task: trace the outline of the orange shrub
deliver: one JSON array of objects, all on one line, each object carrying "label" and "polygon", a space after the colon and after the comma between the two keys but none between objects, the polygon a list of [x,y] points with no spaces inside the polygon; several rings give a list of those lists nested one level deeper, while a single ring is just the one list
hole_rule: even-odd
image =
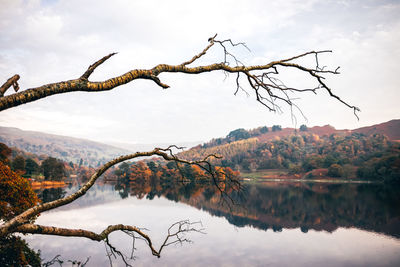
[{"label": "orange shrub", "polygon": [[39,200],[26,179],[20,176],[15,172],[11,170],[9,166],[6,165],[0,161],[0,219],[8,220],[17,215],[21,213],[27,209],[37,204]]}]

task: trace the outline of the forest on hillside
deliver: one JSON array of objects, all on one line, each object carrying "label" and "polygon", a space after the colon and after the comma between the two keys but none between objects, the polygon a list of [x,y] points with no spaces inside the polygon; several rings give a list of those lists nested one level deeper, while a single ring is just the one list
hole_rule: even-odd
[{"label": "forest on hillside", "polygon": [[[385,135],[381,134],[366,135],[361,133],[320,135],[308,132],[306,125],[301,125],[300,130],[279,138],[278,134],[272,141],[264,141],[258,137],[269,130],[265,127],[261,127],[251,130],[238,129],[231,132],[224,138],[214,139],[209,142],[180,153],[181,158],[198,159],[212,153],[221,155],[223,159],[214,159],[212,163],[225,167],[229,167],[238,171],[253,172],[266,169],[287,169],[290,174],[306,173],[316,169],[327,169],[330,177],[359,178],[374,180],[384,180],[389,183],[397,180],[400,175],[400,144],[389,140]],[[271,131],[280,131],[280,127],[272,127]]]}]

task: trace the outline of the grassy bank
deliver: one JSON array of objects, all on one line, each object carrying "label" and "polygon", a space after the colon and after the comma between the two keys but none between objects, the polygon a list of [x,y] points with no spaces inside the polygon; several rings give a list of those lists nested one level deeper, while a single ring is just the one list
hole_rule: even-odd
[{"label": "grassy bank", "polygon": [[289,174],[289,171],[285,169],[270,169],[266,170],[261,170],[254,172],[242,172],[241,176],[245,181],[266,182],[283,182],[287,181],[294,182],[305,182],[328,183],[372,183],[371,181],[363,180],[352,178],[340,178],[330,177],[326,175],[326,171],[323,171],[323,169],[317,169],[307,173],[297,174]]}]

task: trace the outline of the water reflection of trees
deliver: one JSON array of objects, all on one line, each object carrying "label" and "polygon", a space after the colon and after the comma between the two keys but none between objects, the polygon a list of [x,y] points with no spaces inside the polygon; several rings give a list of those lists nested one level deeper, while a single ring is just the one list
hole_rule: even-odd
[{"label": "water reflection of trees", "polygon": [[66,193],[65,188],[60,188],[50,188],[42,189],[35,191],[38,196],[42,201],[44,203],[59,199],[64,197]]},{"label": "water reflection of trees", "polygon": [[235,191],[229,191],[230,196],[238,204],[226,205],[221,205],[220,193],[211,184],[203,183],[161,183],[157,181],[140,183],[120,184],[116,186],[122,197],[133,196],[140,198],[152,199],[156,196],[163,196],[173,201],[186,203],[197,208],[205,210],[213,215],[224,217],[232,224],[238,226],[251,226],[265,230],[281,231],[285,228],[299,228],[305,233],[310,229],[332,232],[339,227],[353,227],[388,234],[393,236],[400,237],[400,210],[398,209],[400,202],[399,190],[375,184],[340,184],[296,183],[287,184],[279,183],[255,184],[246,184],[244,188],[246,193],[244,198]]},{"label": "water reflection of trees", "polygon": [[40,252],[41,251],[37,252],[30,248],[26,242],[19,237],[13,236],[4,237],[0,238],[0,266],[29,266],[41,266]]}]

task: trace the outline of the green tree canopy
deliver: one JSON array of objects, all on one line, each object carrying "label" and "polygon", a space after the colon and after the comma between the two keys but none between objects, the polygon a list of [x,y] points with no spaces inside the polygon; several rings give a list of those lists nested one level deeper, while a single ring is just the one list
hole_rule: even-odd
[{"label": "green tree canopy", "polygon": [[45,177],[46,180],[54,180],[58,181],[62,179],[65,175],[65,171],[63,163],[57,159],[52,157],[48,158],[42,162],[41,168]]},{"label": "green tree canopy", "polygon": [[274,125],[272,126],[272,130],[273,132],[277,131],[281,131],[282,129],[281,125]]},{"label": "green tree canopy", "polygon": [[25,166],[26,174],[29,175],[36,174],[39,170],[39,166],[33,159],[29,158],[28,157],[25,161]]},{"label": "green tree canopy", "polygon": [[267,126],[264,126],[260,128],[260,131],[263,135],[263,133],[267,133],[269,130]]},{"label": "green tree canopy", "polygon": [[337,164],[332,164],[328,169],[328,175],[332,177],[342,177],[344,173],[343,168],[341,165]]},{"label": "green tree canopy", "polygon": [[299,130],[305,132],[303,131],[308,131],[308,127],[304,124],[302,124],[299,129]]},{"label": "green tree canopy", "polygon": [[13,161],[12,164],[12,169],[15,171],[25,171],[25,161],[24,157],[20,156],[16,156]]},{"label": "green tree canopy", "polygon": [[242,139],[246,139],[250,137],[250,136],[249,132],[242,128],[240,128],[235,130],[234,130],[230,132],[227,136],[227,138],[233,141],[241,140]]}]

